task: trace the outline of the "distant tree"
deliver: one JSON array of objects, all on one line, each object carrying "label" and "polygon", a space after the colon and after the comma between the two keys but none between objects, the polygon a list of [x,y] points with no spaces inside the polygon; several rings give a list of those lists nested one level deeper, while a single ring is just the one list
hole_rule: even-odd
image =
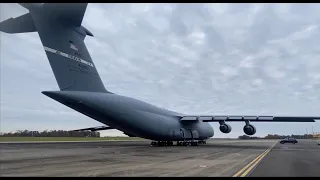
[{"label": "distant tree", "polygon": [[263,138],[268,139],[282,139],[286,138],[291,137],[298,139],[311,139],[313,137],[312,134],[296,135],[290,134],[292,135],[281,135],[273,134],[275,135],[269,134]]},{"label": "distant tree", "polygon": [[250,139],[250,136],[244,135],[240,136],[239,135],[238,139]]},{"label": "distant tree", "polygon": [[52,130],[50,131],[46,130],[41,132],[37,131],[19,130],[15,131],[17,132],[11,133],[12,132],[6,133],[1,133],[0,136],[7,137],[100,137],[100,133],[99,132],[83,131],[72,131],[56,130]]},{"label": "distant tree", "polygon": [[243,136],[239,136],[238,139],[262,139],[259,137],[255,136],[241,135]]},{"label": "distant tree", "polygon": [[273,134],[267,134],[269,135],[265,136],[265,139],[281,139],[282,137],[276,134],[272,135]]}]

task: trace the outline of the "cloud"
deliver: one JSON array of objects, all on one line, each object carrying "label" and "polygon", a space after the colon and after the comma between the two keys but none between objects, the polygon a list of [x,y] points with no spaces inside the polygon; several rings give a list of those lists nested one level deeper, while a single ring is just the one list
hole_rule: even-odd
[{"label": "cloud", "polygon": [[[84,39],[90,54],[107,89],[116,93],[136,98],[170,110],[193,114],[270,115],[312,116],[319,115],[320,87],[319,60],[320,44],[320,32],[318,24],[320,6],[316,4],[198,4],[151,4],[89,4],[83,23],[95,36]],[[58,90],[56,82],[37,33],[11,35],[0,33],[1,43],[1,131],[10,131],[27,128],[44,129],[74,129],[102,125],[97,122],[66,107],[42,95],[41,90]],[[297,133],[313,126],[315,131],[320,131],[319,123],[260,123],[256,123],[257,135],[264,135],[270,133]],[[16,4],[1,4],[0,20],[21,15],[28,11]],[[233,133],[225,135],[219,132],[217,124],[213,123],[217,137],[234,137],[242,134],[243,123],[233,123]],[[116,130],[112,134],[120,134]],[[108,131],[102,133],[107,135]]]}]

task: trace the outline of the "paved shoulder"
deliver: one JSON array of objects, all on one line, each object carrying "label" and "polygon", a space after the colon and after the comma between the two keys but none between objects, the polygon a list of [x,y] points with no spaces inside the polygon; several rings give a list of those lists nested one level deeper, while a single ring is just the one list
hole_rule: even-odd
[{"label": "paved shoulder", "polygon": [[311,140],[297,140],[300,142],[297,144],[282,144],[278,143],[264,158],[262,161],[251,174],[250,176],[269,177],[300,177],[304,176],[311,177],[319,177],[320,175],[319,167],[320,163],[320,147],[315,141]]}]

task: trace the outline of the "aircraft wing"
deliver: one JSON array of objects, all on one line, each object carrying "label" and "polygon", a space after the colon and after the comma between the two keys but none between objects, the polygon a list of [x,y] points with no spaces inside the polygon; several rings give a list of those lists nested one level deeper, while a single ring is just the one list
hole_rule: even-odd
[{"label": "aircraft wing", "polygon": [[107,130],[112,129],[116,129],[109,126],[99,126],[97,127],[93,127],[80,129],[74,130],[72,131],[88,131],[86,130],[94,131]]},{"label": "aircraft wing", "polygon": [[203,116],[199,115],[201,116],[182,116],[180,120],[182,122],[195,122],[199,121],[208,122],[219,122],[223,121],[230,122],[241,122],[245,121],[256,122],[315,122],[316,119],[320,121],[320,117],[307,117],[291,116],[293,117],[287,116],[231,116],[221,115],[207,116]]}]

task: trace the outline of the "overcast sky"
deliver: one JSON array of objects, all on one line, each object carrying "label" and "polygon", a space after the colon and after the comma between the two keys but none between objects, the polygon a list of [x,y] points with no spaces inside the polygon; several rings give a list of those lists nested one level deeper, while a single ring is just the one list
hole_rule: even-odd
[{"label": "overcast sky", "polygon": [[[84,40],[106,88],[111,92],[136,98],[161,107],[187,114],[264,115],[320,116],[320,8],[319,4],[89,4],[82,24],[96,36],[88,37]],[[67,130],[103,125],[98,122],[74,111],[40,93],[45,90],[58,90],[57,84],[37,33],[16,34],[12,35],[0,33],[1,39],[1,132],[15,131],[19,129],[40,130],[62,129]],[[263,136],[269,133],[287,134],[311,132],[312,130],[320,132],[320,122],[315,123],[253,123],[257,128],[256,136]],[[1,4],[0,20],[20,16],[28,11],[17,4]],[[215,137],[236,137],[243,134],[242,130],[244,123],[232,123],[233,131],[227,135],[220,132],[217,123],[211,123],[215,130]],[[102,135],[122,135],[118,130],[102,131]]]}]

